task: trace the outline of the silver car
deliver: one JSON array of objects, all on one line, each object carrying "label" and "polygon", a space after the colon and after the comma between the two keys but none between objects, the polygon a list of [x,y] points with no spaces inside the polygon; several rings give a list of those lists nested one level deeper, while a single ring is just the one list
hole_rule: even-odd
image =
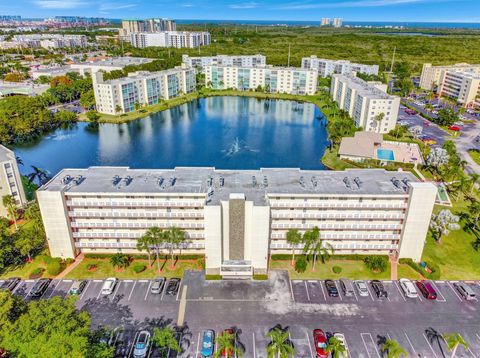
[{"label": "silver car", "polygon": [[163,290],[166,279],[163,277],[157,277],[153,282],[150,290],[152,294],[160,294]]},{"label": "silver car", "polygon": [[359,296],[363,297],[367,297],[369,296],[369,292],[366,281],[361,280],[356,280],[355,283],[355,285],[359,294]]},{"label": "silver car", "polygon": [[146,330],[141,330],[138,334],[136,338],[133,353],[133,357],[136,358],[141,358],[146,357],[150,346],[150,337],[151,337],[150,333]]}]

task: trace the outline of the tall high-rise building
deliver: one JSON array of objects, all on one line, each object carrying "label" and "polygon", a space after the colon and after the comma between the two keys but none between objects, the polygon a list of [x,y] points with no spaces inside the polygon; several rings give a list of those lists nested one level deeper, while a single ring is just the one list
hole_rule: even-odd
[{"label": "tall high-rise building", "polygon": [[175,21],[167,19],[157,18],[152,18],[144,20],[138,19],[132,19],[122,20],[122,28],[120,32],[120,35],[128,38],[133,33],[153,32],[172,31],[176,31],[176,25]]},{"label": "tall high-rise building", "polygon": [[340,18],[334,18],[332,23],[333,27],[338,28],[342,27],[343,25],[343,20]]},{"label": "tall high-rise building", "polygon": [[[11,195],[13,198],[17,207],[22,207],[27,202],[22,183],[16,157],[13,151],[1,145],[0,146],[0,197]],[[0,216],[7,216],[7,210],[0,201]]]},{"label": "tall high-rise building", "polygon": [[321,25],[319,26],[330,26],[330,18],[322,18],[321,21]]},{"label": "tall high-rise building", "polygon": [[164,47],[187,48],[195,48],[201,46],[205,46],[211,43],[210,32],[194,32],[172,31],[163,31],[161,32],[148,32],[132,33],[129,35],[132,46],[140,48],[151,47]]}]

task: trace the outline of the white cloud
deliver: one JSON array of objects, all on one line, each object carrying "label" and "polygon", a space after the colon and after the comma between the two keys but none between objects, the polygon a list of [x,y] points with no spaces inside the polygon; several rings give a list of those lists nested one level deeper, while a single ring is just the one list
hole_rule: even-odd
[{"label": "white cloud", "polygon": [[103,3],[100,5],[100,9],[101,11],[110,10],[115,10],[132,8],[138,6],[138,4],[127,4],[109,3]]},{"label": "white cloud", "polygon": [[433,0],[358,0],[354,1],[334,2],[323,3],[303,2],[299,2],[286,4],[278,8],[285,9],[305,9],[328,8],[351,7],[368,7],[387,6],[407,4],[424,2],[428,2]]},{"label": "white cloud", "polygon": [[196,5],[190,4],[181,4],[180,7],[189,8],[193,7]]},{"label": "white cloud", "polygon": [[250,9],[258,7],[259,4],[255,2],[247,2],[245,3],[241,3],[233,4],[229,6],[232,9]]},{"label": "white cloud", "polygon": [[79,0],[37,0],[33,2],[38,6],[45,9],[73,9],[86,6],[87,5],[89,5],[89,3],[85,1]]}]

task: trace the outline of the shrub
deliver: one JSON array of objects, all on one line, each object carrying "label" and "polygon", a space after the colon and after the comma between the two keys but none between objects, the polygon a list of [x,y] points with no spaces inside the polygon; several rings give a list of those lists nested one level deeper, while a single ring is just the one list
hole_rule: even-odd
[{"label": "shrub", "polygon": [[59,274],[62,270],[61,264],[56,260],[54,260],[48,264],[47,267],[47,271],[49,275],[55,276]]},{"label": "shrub", "polygon": [[222,278],[222,276],[220,275],[211,274],[209,275],[205,275],[205,280],[210,281],[217,280],[221,280]]},{"label": "shrub", "polygon": [[110,259],[110,263],[115,267],[122,268],[124,269],[130,265],[130,261],[131,259],[128,255],[120,253],[115,253],[117,254],[112,255]]},{"label": "shrub", "polygon": [[266,274],[254,274],[253,277],[254,280],[268,280],[268,275]]},{"label": "shrub", "polygon": [[42,268],[36,268],[30,273],[29,277],[32,279],[40,278],[43,274],[44,269]]},{"label": "shrub", "polygon": [[427,272],[423,267],[413,261],[412,259],[408,258],[403,258],[399,260],[400,265],[401,264],[406,264],[419,273],[425,277],[432,280],[436,280],[440,279],[441,273],[440,266],[431,262],[426,262],[426,265],[431,272]]},{"label": "shrub", "polygon": [[72,264],[75,260],[71,258],[67,258],[66,260],[65,258],[65,263],[67,266]]},{"label": "shrub", "polygon": [[136,264],[135,266],[134,264],[133,271],[138,274],[139,273],[143,272],[146,268],[146,266],[142,264]]},{"label": "shrub", "polygon": [[97,266],[96,264],[89,264],[87,265],[87,269],[88,271],[92,271],[94,270],[98,267]]},{"label": "shrub", "polygon": [[299,256],[298,257],[295,261],[295,271],[299,273],[302,273],[306,271],[307,267],[307,260],[305,256],[303,255]]},{"label": "shrub", "polygon": [[332,271],[336,274],[340,274],[342,272],[342,268],[339,266],[333,266]]},{"label": "shrub", "polygon": [[205,270],[206,266],[205,259],[203,258],[199,259],[198,258],[197,262],[199,266],[202,270]]},{"label": "shrub", "polygon": [[51,257],[47,255],[39,255],[38,258],[46,265],[48,265],[51,261],[52,263],[52,257]]},{"label": "shrub", "polygon": [[274,261],[291,260],[292,256],[293,255],[285,254],[273,254],[275,255],[271,255],[271,259]]},{"label": "shrub", "polygon": [[365,265],[373,272],[383,272],[387,269],[388,261],[386,257],[382,256],[366,256],[364,260]]}]

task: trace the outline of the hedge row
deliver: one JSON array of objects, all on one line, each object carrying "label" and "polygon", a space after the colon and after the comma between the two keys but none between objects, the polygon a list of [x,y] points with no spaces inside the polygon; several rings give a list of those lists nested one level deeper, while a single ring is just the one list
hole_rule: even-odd
[{"label": "hedge row", "polygon": [[205,280],[207,281],[211,281],[222,280],[222,276],[220,275],[211,274],[209,275],[205,275]]},{"label": "hedge row", "polygon": [[253,276],[253,280],[268,280],[268,275],[266,274],[254,274]]},{"label": "hedge row", "polygon": [[[90,253],[86,253],[85,256],[86,258],[95,259],[109,259],[115,254],[104,254]],[[179,259],[180,260],[191,260],[202,259],[206,256],[197,254],[198,255],[174,255],[174,257]],[[130,256],[134,259],[141,259],[148,260],[148,255],[144,254],[127,254]],[[170,258],[170,256],[164,253],[159,256],[163,259],[164,257]],[[152,251],[151,258],[151,259],[155,259],[155,255]]]},{"label": "hedge row", "polygon": [[423,276],[427,278],[432,280],[436,280],[440,279],[441,273],[440,266],[431,262],[426,262],[426,266],[433,272],[429,273],[421,266],[409,258],[403,258],[399,260],[400,265],[401,264],[406,264],[419,273]]},{"label": "hedge row", "polygon": [[[365,255],[353,254],[351,255],[335,255],[331,256],[331,260],[343,260],[358,261],[362,261],[367,257],[372,255]],[[273,261],[279,261],[290,260],[292,259],[292,255],[286,254],[275,254],[270,256]],[[387,258],[388,260],[388,255],[380,255],[378,256],[383,256]],[[296,256],[297,258],[298,256],[298,252]]]}]

